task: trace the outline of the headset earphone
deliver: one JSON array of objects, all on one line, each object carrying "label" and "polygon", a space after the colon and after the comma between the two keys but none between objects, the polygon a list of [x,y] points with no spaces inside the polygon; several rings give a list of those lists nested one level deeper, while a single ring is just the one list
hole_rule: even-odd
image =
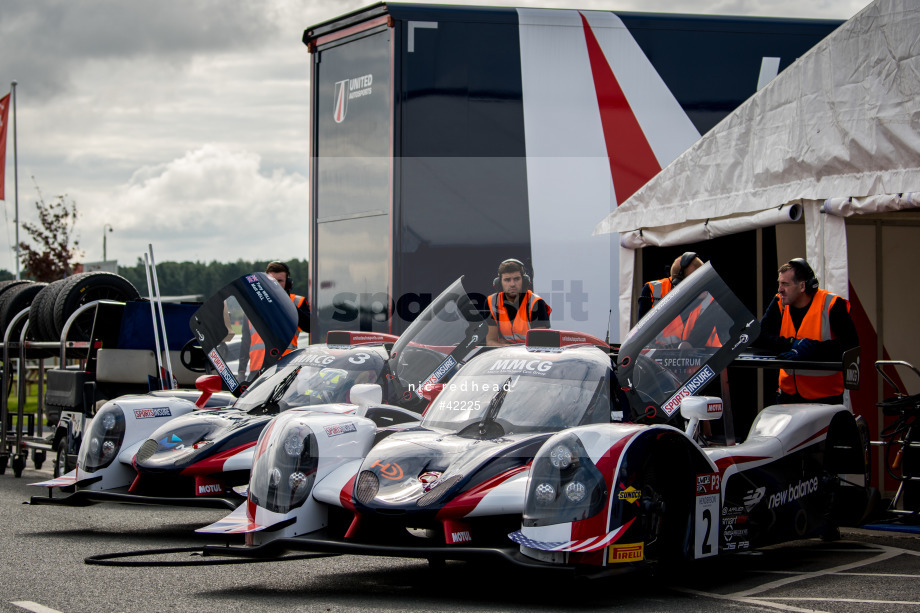
[{"label": "headset earphone", "polygon": [[293,285],[293,279],[289,268],[287,264],[281,261],[272,261],[266,266],[266,270],[267,269],[274,265],[281,267],[286,274],[286,280],[284,284],[284,290],[289,293],[292,291]]},{"label": "headset earphone", "polygon": [[676,283],[683,280],[685,276],[684,272],[698,256],[696,252],[692,252],[688,251],[681,255],[679,262],[680,270],[674,275],[672,275],[672,283]]},{"label": "headset earphone", "polygon": [[[532,286],[532,277],[527,273],[525,264],[519,260],[512,258],[504,260],[500,263],[499,268],[506,263],[514,263],[519,265],[522,270],[523,283],[521,292],[523,293],[528,291]],[[493,287],[496,291],[500,292],[504,291],[501,284],[501,276],[500,274],[493,279]]]},{"label": "headset earphone", "polygon": [[813,296],[817,291],[819,287],[819,283],[812,268],[804,258],[794,258],[787,262],[795,271],[795,277],[800,280],[804,280],[806,293]]}]

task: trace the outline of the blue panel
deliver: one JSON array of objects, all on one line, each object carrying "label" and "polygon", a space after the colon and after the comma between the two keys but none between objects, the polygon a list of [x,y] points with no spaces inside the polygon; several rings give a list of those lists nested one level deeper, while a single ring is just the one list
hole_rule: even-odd
[{"label": "blue panel", "polygon": [[[150,303],[145,300],[126,303],[123,314],[121,328],[119,332],[118,349],[147,349],[155,351],[155,346],[151,314]],[[198,304],[185,304],[163,303],[165,325],[170,350],[178,351],[193,336],[189,326],[189,320],[198,308]],[[159,325],[159,314],[157,318]]]}]

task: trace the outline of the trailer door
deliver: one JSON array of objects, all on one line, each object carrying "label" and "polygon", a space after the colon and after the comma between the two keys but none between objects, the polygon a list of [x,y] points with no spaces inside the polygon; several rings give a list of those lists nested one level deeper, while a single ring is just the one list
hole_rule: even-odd
[{"label": "trailer door", "polygon": [[392,130],[390,32],[384,20],[376,20],[351,29],[319,38],[314,49],[312,66],[313,128],[311,158],[311,256],[313,260],[312,300],[314,319],[311,331],[316,339],[323,339],[329,330],[336,329],[388,332],[389,321],[390,243]]}]

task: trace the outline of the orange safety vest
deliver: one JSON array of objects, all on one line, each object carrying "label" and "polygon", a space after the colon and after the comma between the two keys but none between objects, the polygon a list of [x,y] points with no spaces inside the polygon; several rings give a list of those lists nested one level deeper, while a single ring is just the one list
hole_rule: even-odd
[{"label": "orange safety vest", "polygon": [[[265,353],[265,345],[264,341],[253,326],[249,322],[250,336],[249,365],[249,371],[259,371],[264,363]],[[298,309],[306,303],[306,298],[300,295],[290,294],[290,298]],[[287,349],[283,352],[282,356],[287,354],[297,348],[298,333],[295,334]]]},{"label": "orange safety vest", "polygon": [[[686,322],[679,316],[670,322],[664,329],[658,339],[658,343],[663,345],[677,347],[681,342],[688,340],[697,320],[703,312],[713,301],[711,295],[708,301],[704,301],[693,310],[688,317]],[[714,327],[705,345],[708,347],[721,347],[722,344]]]},{"label": "orange safety vest", "polygon": [[[543,299],[529,290],[522,296],[521,303],[513,322],[509,317],[504,301],[503,292],[489,295],[487,299],[489,309],[493,318],[498,326],[500,335],[509,343],[524,343],[529,330],[534,308],[537,302]],[[547,304],[547,315],[551,314],[551,309]]]},{"label": "orange safety vest", "polygon": [[[778,304],[782,316],[780,336],[797,339],[812,339],[819,342],[833,339],[829,318],[829,313],[837,299],[844,300],[848,314],[850,309],[849,301],[820,288],[813,297],[810,306],[796,331],[788,308],[779,299]],[[840,395],[844,390],[843,373],[839,372],[829,374],[825,371],[803,370],[799,369],[787,371],[781,368],[779,378],[779,387],[785,393],[792,395],[797,394],[806,399],[816,399]]]},{"label": "orange safety vest", "polygon": [[672,282],[670,277],[658,280],[647,282],[645,285],[649,287],[652,300],[651,306],[654,306],[658,301],[669,293],[673,288]]}]

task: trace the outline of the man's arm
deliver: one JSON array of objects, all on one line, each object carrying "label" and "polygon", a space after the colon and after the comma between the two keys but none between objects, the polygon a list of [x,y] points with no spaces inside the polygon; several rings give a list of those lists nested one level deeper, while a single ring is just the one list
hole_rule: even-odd
[{"label": "man's arm", "polygon": [[789,351],[792,346],[792,340],[780,336],[782,317],[779,307],[779,299],[775,295],[766,310],[760,322],[761,330],[760,335],[751,346],[770,351],[777,354]]},{"label": "man's arm", "polygon": [[251,338],[250,327],[248,319],[244,318],[242,324],[241,343],[240,343],[238,367],[238,380],[244,381],[248,370],[249,360],[249,353],[251,342]]},{"label": "man's arm", "polygon": [[830,309],[829,316],[829,321],[833,338],[831,340],[819,342],[812,357],[813,360],[839,361],[842,357],[843,352],[859,345],[858,335],[855,326],[847,309],[846,303],[842,298],[838,298]]},{"label": "man's arm", "polygon": [[504,346],[509,344],[500,336],[498,328],[494,323],[494,320],[489,319],[489,323],[486,341],[486,346]]},{"label": "man's arm", "polygon": [[310,333],[310,304],[305,300],[301,306],[297,307],[298,323],[298,328],[303,332]]},{"label": "man's arm", "polygon": [[641,320],[653,306],[654,302],[653,300],[651,286],[647,283],[643,285],[640,297],[637,300],[638,309],[637,314],[637,320]]},{"label": "man's arm", "polygon": [[535,303],[530,324],[530,329],[539,328],[550,328],[550,315],[546,303],[541,299]]}]

